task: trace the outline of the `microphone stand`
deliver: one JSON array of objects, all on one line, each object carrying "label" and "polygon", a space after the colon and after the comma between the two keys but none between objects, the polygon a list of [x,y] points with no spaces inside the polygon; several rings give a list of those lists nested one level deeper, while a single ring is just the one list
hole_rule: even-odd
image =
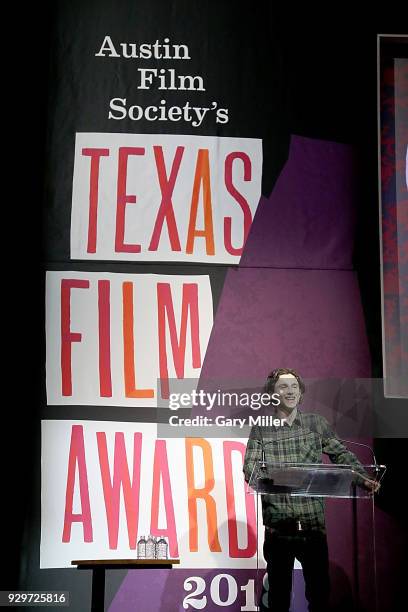
[{"label": "microphone stand", "polygon": [[[353,533],[353,554],[354,560],[353,567],[356,601],[357,607],[359,602],[359,586],[358,550],[357,507],[356,485],[353,483],[352,513],[353,511],[353,525],[352,529]],[[375,514],[374,493],[372,496],[372,522],[373,544],[374,577],[375,603],[375,610],[378,611],[378,594],[377,571],[376,546]],[[339,439],[340,441],[369,449],[373,458],[375,474],[375,480],[377,483],[377,479],[379,470],[374,451],[370,446],[365,444],[343,439]]]}]

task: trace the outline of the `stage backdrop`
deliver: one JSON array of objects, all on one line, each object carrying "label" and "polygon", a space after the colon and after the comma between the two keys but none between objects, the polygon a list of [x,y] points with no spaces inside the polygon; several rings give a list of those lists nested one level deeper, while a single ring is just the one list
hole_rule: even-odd
[{"label": "stage backdrop", "polygon": [[[149,609],[255,610],[256,519],[253,495],[245,495],[242,467],[245,439],[221,437],[161,439],[156,430],[157,379],[244,375],[263,382],[272,367],[296,367],[307,376],[369,376],[369,357],[357,283],[351,258],[355,224],[352,153],[347,146],[293,137],[288,165],[280,175],[289,151],[287,91],[281,36],[272,5],[263,1],[249,8],[246,2],[197,3],[184,0],[116,3],[110,0],[61,0],[54,3],[45,200],[46,312],[46,398],[42,413],[40,558],[36,549],[27,562],[26,588],[50,587],[58,576],[78,610],[90,592],[89,577],[68,568],[72,559],[134,557],[140,535],[167,535],[172,556],[181,556],[181,570],[169,572],[131,572],[107,578],[107,608],[127,612],[147,598]],[[350,595],[350,560],[347,556],[349,508],[341,503],[331,512],[332,568],[345,578],[340,597]],[[295,612],[306,610],[300,571],[295,571]],[[369,600],[370,560],[363,558],[365,577],[361,597]],[[368,529],[365,513],[359,527],[364,538]]]}]

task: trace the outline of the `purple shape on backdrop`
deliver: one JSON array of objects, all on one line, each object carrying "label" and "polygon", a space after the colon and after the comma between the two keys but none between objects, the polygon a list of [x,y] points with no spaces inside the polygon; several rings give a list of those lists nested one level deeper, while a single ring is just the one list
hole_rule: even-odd
[{"label": "purple shape on backdrop", "polygon": [[[140,612],[183,612],[186,608],[182,607],[184,598],[192,595],[192,589],[199,591],[192,598],[202,602],[206,597],[206,604],[204,608],[207,612],[219,612],[221,606],[214,603],[211,594],[211,583],[215,578],[214,591],[219,593],[220,601],[228,602],[228,580],[237,585],[237,595],[230,605],[223,605],[221,609],[227,612],[236,612],[251,602],[251,593],[240,588],[247,585],[250,580],[256,580],[259,589],[264,572],[260,571],[257,578],[255,570],[218,569],[188,569],[129,571],[120,588],[109,607],[109,612],[130,612],[136,610]],[[304,585],[301,571],[295,570],[294,575],[293,604],[290,612],[306,612],[308,607],[304,595]],[[184,587],[184,581],[191,577],[197,577],[204,580],[205,588],[197,588],[201,586],[194,580],[189,581],[191,586],[189,590]],[[227,575],[231,578],[216,578],[221,574]],[[195,609],[190,604],[187,609]],[[219,590],[216,585],[219,579]],[[230,589],[230,595],[234,592]]]},{"label": "purple shape on backdrop", "polygon": [[[354,232],[352,158],[350,146],[293,137],[288,161],[269,200],[263,199],[258,209],[239,269],[228,271],[201,374],[201,385],[213,379],[229,381],[241,378],[262,385],[271,369],[281,366],[296,368],[304,377],[317,378],[370,378],[370,357],[357,277],[351,266]],[[327,505],[327,518],[332,580],[332,598],[347,605],[352,586],[353,564],[351,534],[351,503],[330,500]],[[360,599],[371,609],[373,605],[371,531],[369,504],[359,503],[358,530],[360,549],[366,551],[360,558]]]},{"label": "purple shape on backdrop", "polygon": [[269,199],[261,199],[241,260],[240,269],[228,271],[202,371],[202,379],[243,377],[263,383],[270,369],[284,363],[300,370],[305,377],[370,377],[370,358],[357,278],[351,267],[355,219],[355,197],[352,148],[347,145],[292,136],[288,160]]},{"label": "purple shape on backdrop", "polygon": [[278,268],[322,268],[351,269],[355,222],[355,203],[356,191],[354,181],[354,158],[351,146],[330,142],[292,136],[288,160],[283,169],[269,198],[261,198],[245,247],[240,266],[268,266]]},{"label": "purple shape on backdrop", "polygon": [[354,272],[326,270],[302,270],[244,269],[228,271],[201,373],[201,381],[208,379],[246,379],[263,384],[268,373],[275,367],[292,367],[299,370],[305,378],[332,377],[370,377],[369,352],[357,279]]},{"label": "purple shape on backdrop", "polygon": [[159,612],[163,595],[164,586],[169,574],[173,570],[166,570],[159,569],[155,570],[132,570],[128,571],[109,607],[109,612],[132,612],[136,610],[139,612]]}]

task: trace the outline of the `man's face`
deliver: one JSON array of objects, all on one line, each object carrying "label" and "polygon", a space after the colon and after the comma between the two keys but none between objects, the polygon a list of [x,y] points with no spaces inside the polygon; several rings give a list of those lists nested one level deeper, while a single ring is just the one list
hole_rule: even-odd
[{"label": "man's face", "polygon": [[297,405],[301,396],[299,384],[295,376],[291,374],[284,374],[279,377],[275,385],[275,393],[278,393],[280,397],[280,408],[286,412],[291,412]]}]

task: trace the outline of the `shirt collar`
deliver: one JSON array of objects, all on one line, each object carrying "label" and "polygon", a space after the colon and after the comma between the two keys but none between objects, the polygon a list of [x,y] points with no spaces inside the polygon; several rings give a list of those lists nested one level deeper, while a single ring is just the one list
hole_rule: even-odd
[{"label": "shirt collar", "polygon": [[281,420],[283,417],[283,421],[285,425],[286,424],[291,427],[293,424],[295,420],[299,415],[297,407],[297,405],[290,414],[286,417],[284,417],[280,416]]}]

